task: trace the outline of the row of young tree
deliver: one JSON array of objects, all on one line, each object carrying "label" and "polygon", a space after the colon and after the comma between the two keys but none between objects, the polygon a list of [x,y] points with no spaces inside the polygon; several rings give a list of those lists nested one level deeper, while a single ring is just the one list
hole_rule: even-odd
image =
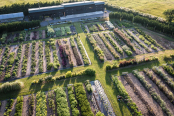
[{"label": "row of young tree", "polygon": [[41,2],[41,1],[37,3],[28,3],[30,2],[26,3],[15,3],[11,5],[8,5],[7,7],[7,5],[0,7],[0,14],[6,14],[11,13],[24,12],[25,17],[27,14],[28,16],[28,9],[31,8],[38,8],[40,6],[41,7],[50,6],[59,5],[63,2],[60,0],[59,1],[45,2]]},{"label": "row of young tree", "polygon": [[25,22],[16,22],[6,23],[6,24],[4,23],[3,22],[0,26],[0,33],[7,32],[22,31],[22,30],[31,28],[35,27],[40,26],[40,21],[36,20],[35,21]]},{"label": "row of young tree", "polygon": [[150,19],[149,18],[137,15],[132,14],[134,13],[119,12],[113,12],[109,14],[110,19],[111,18],[115,18],[121,20],[125,19],[136,23],[139,23],[147,27],[149,27],[153,29],[154,30],[162,32],[168,34],[173,35],[174,33],[174,26],[164,23],[160,22],[156,20]]}]

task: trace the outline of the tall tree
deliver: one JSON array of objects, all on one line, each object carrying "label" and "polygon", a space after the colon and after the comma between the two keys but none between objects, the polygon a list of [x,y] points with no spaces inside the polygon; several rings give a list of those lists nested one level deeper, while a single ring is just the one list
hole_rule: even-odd
[{"label": "tall tree", "polygon": [[174,9],[167,9],[169,10],[165,10],[163,13],[165,16],[167,21],[170,23],[172,22],[173,19],[174,21]]}]

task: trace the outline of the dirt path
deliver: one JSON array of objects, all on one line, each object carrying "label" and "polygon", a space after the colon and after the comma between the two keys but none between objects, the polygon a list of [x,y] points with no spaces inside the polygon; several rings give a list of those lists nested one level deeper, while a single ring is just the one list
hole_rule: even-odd
[{"label": "dirt path", "polygon": [[[70,67],[69,60],[69,59],[65,57],[65,54],[64,56],[66,60],[66,68],[69,68]],[[63,40],[64,39],[61,39],[61,42],[64,49],[66,44]],[[66,38],[66,40],[67,40],[67,39]]]},{"label": "dirt path", "polygon": [[5,46],[2,50],[0,57],[0,66],[1,64],[2,60],[5,50]]},{"label": "dirt path", "polygon": [[53,111],[52,110],[49,106],[48,93],[49,92],[46,93],[45,91],[46,97],[46,99],[47,103],[46,101],[47,109],[47,116],[52,116],[53,115]]},{"label": "dirt path", "polygon": [[25,49],[26,44],[25,43],[22,47],[21,58],[19,64],[18,71],[17,78],[21,77],[22,66],[23,60]]},{"label": "dirt path", "polygon": [[120,79],[122,83],[129,95],[133,101],[134,102],[135,102],[137,106],[139,111],[141,111],[141,113],[145,116],[149,116],[149,113],[147,112],[149,112],[146,106],[143,102],[139,97],[139,95],[135,94],[134,90],[133,89],[127,82],[124,78],[125,77],[119,77],[119,81]]},{"label": "dirt path", "polygon": [[14,116],[15,112],[16,102],[17,104],[17,99],[15,99],[11,110],[10,116]]},{"label": "dirt path", "polygon": [[58,57],[60,66],[59,65],[59,69],[62,69],[63,68],[62,61],[61,56],[60,58],[60,53],[58,43],[59,42],[55,41],[56,49],[56,53]]},{"label": "dirt path", "polygon": [[35,69],[35,73],[34,74],[40,73],[39,72],[39,42],[36,42],[35,49],[36,52],[35,53],[36,65]]},{"label": "dirt path", "polygon": [[3,116],[4,114],[7,102],[6,100],[2,101],[1,101],[0,114],[0,116]]},{"label": "dirt path", "polygon": [[75,39],[74,40],[75,46],[77,49],[77,51],[80,57],[81,62],[82,60],[82,65],[84,65],[84,60],[83,62],[82,54],[80,52],[79,48]]},{"label": "dirt path", "polygon": [[67,41],[68,47],[69,45],[69,49],[71,56],[71,58],[73,62],[73,66],[77,66],[77,63],[75,57],[73,53],[72,48],[70,44],[70,39],[68,37]]},{"label": "dirt path", "polygon": [[[54,62],[53,51],[52,47],[50,45],[50,63],[53,63]],[[54,69],[54,67],[52,67],[51,70],[52,72]]]},{"label": "dirt path", "polygon": [[69,98],[67,87],[66,86],[66,91],[65,89],[67,100],[69,109],[70,115],[71,116],[72,116],[72,112],[70,103]]},{"label": "dirt path", "polygon": [[152,82],[152,80],[147,77],[143,72],[139,72],[143,75],[144,75],[146,81],[151,84],[153,88],[156,92],[162,99],[166,104],[167,107],[172,114],[173,116],[174,114],[174,109],[173,111],[174,107],[174,106],[170,101],[165,95],[162,91],[160,91],[156,84]]},{"label": "dirt path", "polygon": [[28,101],[28,94],[27,96],[23,96],[23,105],[22,112],[22,116],[29,116],[27,115],[28,113],[29,104]]},{"label": "dirt path", "polygon": [[45,53],[45,41],[43,41],[43,72],[46,72],[47,70],[46,60]]},{"label": "dirt path", "polygon": [[45,31],[46,30],[42,30],[42,39],[45,39],[46,38]]},{"label": "dirt path", "polygon": [[30,43],[29,49],[28,52],[29,50],[28,55],[27,66],[26,75],[30,75],[31,69],[31,61],[32,49],[33,45],[32,47],[32,43]]},{"label": "dirt path", "polygon": [[132,74],[128,74],[130,78],[130,79],[134,84],[135,87],[140,91],[143,96],[143,97],[146,101],[146,103],[147,101],[149,105],[153,110],[156,116],[163,116],[167,115],[163,113],[162,109],[159,105],[151,96],[148,92],[142,85],[136,77],[131,73]]},{"label": "dirt path", "polygon": [[37,103],[36,98],[36,94],[34,94],[34,107],[33,112],[33,116],[36,116],[36,105]]}]

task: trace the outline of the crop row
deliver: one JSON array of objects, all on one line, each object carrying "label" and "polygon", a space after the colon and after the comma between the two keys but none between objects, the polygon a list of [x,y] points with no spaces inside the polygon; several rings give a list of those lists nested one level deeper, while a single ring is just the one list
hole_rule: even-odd
[{"label": "crop row", "polygon": [[64,49],[65,57],[69,59],[68,60],[71,68],[72,66],[73,68],[73,59],[71,57],[72,54],[71,54],[69,45],[67,43],[65,46],[64,44]]},{"label": "crop row", "polygon": [[59,87],[55,89],[54,92],[56,93],[56,97],[57,111],[58,116],[70,116],[70,114],[67,100],[65,90],[64,92],[63,88],[59,88]]},{"label": "crop row", "polygon": [[[122,56],[123,52],[114,42],[110,37],[109,34],[105,33],[103,33],[104,35],[109,41],[113,46],[117,52],[119,52]],[[113,32],[110,32],[111,36],[115,38],[116,39]]]},{"label": "crop row", "polygon": [[128,102],[125,102],[126,104],[129,108],[132,114],[134,114],[136,116],[142,116],[141,112],[138,111],[138,108],[135,103],[134,103],[129,95],[124,87],[121,82],[118,78],[117,76],[112,75],[111,77],[112,81],[116,87],[119,93],[119,95],[123,97],[123,99],[128,99]]},{"label": "crop row", "polygon": [[17,102],[15,108],[15,112],[14,116],[22,116],[22,112],[23,104],[23,96],[18,96],[17,98]]},{"label": "crop row", "polygon": [[97,27],[95,25],[91,24],[89,25],[87,25],[89,29],[90,32],[94,32],[98,31]]},{"label": "crop row", "polygon": [[110,54],[105,46],[102,41],[98,36],[99,35],[93,35],[93,36],[96,41],[98,45],[102,50],[104,54],[105,55],[107,60],[112,60],[112,58],[111,54]]},{"label": "crop row", "polygon": [[100,24],[96,24],[100,31],[104,31],[104,30],[101,26]]},{"label": "crop row", "polygon": [[19,45],[19,46],[17,54],[15,61],[14,68],[12,72],[12,77],[16,77],[17,75],[17,73],[19,69],[19,67],[21,56],[23,44]]},{"label": "crop row", "polygon": [[167,72],[168,73],[173,76],[174,76],[174,69],[170,66],[168,65],[164,65],[163,67]]},{"label": "crop row", "polygon": [[90,34],[87,34],[87,37],[90,43],[94,49],[94,51],[95,51],[97,55],[100,60],[100,61],[104,61],[104,54],[102,50],[98,47],[96,42]]},{"label": "crop row", "polygon": [[59,46],[60,56],[62,60],[62,63],[63,67],[66,67],[67,64],[65,55],[64,54],[64,47],[61,42],[61,40],[59,40],[57,41]]},{"label": "crop row", "polygon": [[10,113],[13,111],[11,110],[14,102],[14,99],[8,99],[6,105],[6,109],[5,107],[6,111],[4,112],[4,116],[10,116]]},{"label": "crop row", "polygon": [[131,50],[127,45],[123,45],[122,48],[128,56],[132,56],[132,54],[133,54]]},{"label": "crop row", "polygon": [[70,35],[71,34],[70,27],[68,26],[66,26],[65,29],[67,35]]},{"label": "crop row", "polygon": [[51,70],[52,66],[52,64],[50,62],[50,55],[51,57],[50,53],[51,55],[50,48],[50,43],[51,42],[47,41],[45,43],[45,54],[46,60],[47,70]]},{"label": "crop row", "polygon": [[29,106],[28,111],[28,115],[31,116],[33,115],[34,105],[34,100],[35,102],[34,98],[34,94],[33,94],[29,96],[28,99],[28,104]]},{"label": "crop row", "polygon": [[83,87],[83,84],[81,83],[76,83],[78,84],[74,84],[75,92],[77,100],[79,104],[81,110],[81,114],[82,116],[86,116],[91,115],[89,116],[94,116],[93,112],[91,110],[90,105],[87,98],[86,93]]},{"label": "crop row", "polygon": [[32,48],[31,61],[31,74],[34,74],[35,73],[36,61],[35,57],[36,49],[36,42],[34,40],[32,43]]},{"label": "crop row", "polygon": [[47,110],[46,101],[46,97],[45,92],[43,92],[39,91],[38,93],[37,91],[36,98],[37,102],[36,107],[36,116],[47,116]]},{"label": "crop row", "polygon": [[80,38],[76,37],[75,38],[76,41],[81,54],[85,65],[89,65],[89,63],[90,65],[89,60],[85,52],[85,50],[81,42]]},{"label": "crop row", "polygon": [[78,66],[82,65],[82,62],[79,55],[76,47],[74,42],[74,38],[72,36],[70,39],[70,42],[73,52],[74,55]]},{"label": "crop row", "polygon": [[168,77],[164,72],[161,71],[163,70],[161,70],[157,67],[156,66],[151,69],[165,81],[163,82],[166,82],[173,90],[174,88],[174,84],[173,80]]},{"label": "crop row", "polygon": [[[116,50],[113,50],[112,46],[110,44],[103,35],[103,34],[99,33],[101,34],[98,34],[98,35],[103,41],[105,45],[112,54],[116,59],[119,59],[119,55],[114,51]],[[104,35],[105,35],[106,34],[104,34]]]},{"label": "crop row", "polygon": [[56,108],[54,98],[55,100],[55,96],[54,91],[49,91],[47,97],[48,105],[49,103],[49,108],[51,109],[52,113],[53,116],[55,115]]},{"label": "crop row", "polygon": [[43,42],[39,41],[39,73],[43,72]]},{"label": "crop row", "polygon": [[114,31],[116,33],[121,37],[130,48],[134,51],[135,51],[134,45],[133,45],[129,39],[117,28],[115,28]]},{"label": "crop row", "polygon": [[58,28],[53,29],[55,30],[55,33],[57,37],[61,36],[61,30],[62,29]]},{"label": "crop row", "polygon": [[85,26],[85,25],[82,24],[81,27],[85,34],[86,32],[87,34],[87,30]]},{"label": "crop row", "polygon": [[56,51],[56,44],[57,44],[54,39],[51,39],[50,42],[50,47],[52,48],[53,52],[53,58],[54,58],[53,62],[53,66],[55,70],[59,68],[60,64],[59,65],[59,61]]},{"label": "crop row", "polygon": [[80,113],[77,107],[78,104],[76,99],[75,96],[74,90],[72,85],[68,86],[68,94],[69,100],[71,107],[72,116],[79,116]]},{"label": "crop row", "polygon": [[27,68],[28,55],[30,43],[26,44],[28,45],[25,45],[25,50],[22,64],[22,76],[25,76]]},{"label": "crop row", "polygon": [[160,79],[159,79],[155,76],[151,73],[153,72],[149,72],[151,71],[147,68],[145,69],[143,69],[143,70],[148,77],[156,84],[161,91],[163,91],[163,92],[173,104],[174,102],[174,97],[173,93],[169,90],[168,89],[165,85],[166,84],[162,84]]},{"label": "crop row", "polygon": [[161,99],[161,98],[152,87],[152,85],[151,85],[146,81],[144,76],[140,74],[137,70],[134,70],[133,73],[138,79],[141,83],[147,90],[152,97],[160,106],[165,113],[169,116],[171,116],[171,113],[166,106],[165,102]]}]

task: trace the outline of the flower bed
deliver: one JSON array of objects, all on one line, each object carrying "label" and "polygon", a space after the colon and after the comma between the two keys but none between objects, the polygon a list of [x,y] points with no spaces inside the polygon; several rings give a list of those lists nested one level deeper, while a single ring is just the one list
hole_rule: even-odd
[{"label": "flower bed", "polygon": [[43,42],[39,41],[39,73],[43,72]]},{"label": "flower bed", "polygon": [[71,33],[70,27],[68,26],[66,26],[65,29],[67,35],[70,35]]},{"label": "flower bed", "polygon": [[91,115],[89,116],[94,116],[93,112],[91,110],[90,105],[87,98],[86,93],[83,87],[83,84],[81,83],[76,83],[75,85],[74,83],[75,92],[77,101],[78,101],[81,111],[81,115],[84,116]]},{"label": "flower bed", "polygon": [[100,24],[96,24],[98,28],[100,31],[104,31],[104,30],[101,26]]},{"label": "flower bed", "polygon": [[61,36],[61,29],[60,28],[56,28],[54,29],[57,37]]},{"label": "flower bed", "polygon": [[63,27],[61,27],[61,35],[64,36],[65,34],[65,28]]},{"label": "flower bed", "polygon": [[14,116],[22,116],[22,112],[23,104],[23,96],[18,96],[17,99],[16,107],[15,108],[15,112]]},{"label": "flower bed", "polygon": [[[113,39],[117,42],[119,42],[117,43],[121,46],[123,46],[123,45],[120,39],[116,37],[114,33],[110,31],[109,33]],[[113,43],[114,43],[114,42],[113,41]],[[115,47],[115,46],[114,45],[114,47]]]},{"label": "flower bed", "polygon": [[80,114],[80,113],[77,107],[78,104],[76,99],[75,96],[74,90],[72,85],[69,85],[68,88],[68,96],[71,107],[72,116],[79,116]]},{"label": "flower bed", "polygon": [[62,45],[60,40],[58,40],[59,49],[60,53],[59,51],[60,55],[61,59],[62,59],[62,63],[63,67],[66,67],[67,63],[66,64],[66,59],[64,55],[64,50],[63,45]]},{"label": "flower bed", "polygon": [[13,111],[11,110],[14,102],[14,99],[8,99],[7,102],[6,107],[6,111],[4,112],[4,116],[10,116],[10,113]]},{"label": "flower bed", "polygon": [[160,79],[159,79],[155,76],[151,73],[153,72],[149,72],[151,71],[147,68],[143,69],[143,70],[148,77],[155,83],[158,87],[167,97],[171,102],[172,103],[174,104],[174,97],[173,93],[169,90],[168,89],[165,85],[166,84],[162,84]]},{"label": "flower bed", "polygon": [[132,54],[133,54],[131,50],[127,45],[123,45],[122,48],[128,56],[132,56]]},{"label": "flower bed", "polygon": [[50,49],[50,43],[51,42],[47,41],[45,43],[45,54],[46,60],[47,70],[51,70],[51,69],[53,65],[51,65],[50,60],[50,52],[51,54]]},{"label": "flower bed", "polygon": [[[113,46],[117,52],[120,52],[118,53],[123,54],[123,52],[114,42],[107,33],[103,33],[104,35],[109,41]],[[111,32],[111,34],[115,34],[113,33]]]},{"label": "flower bed", "polygon": [[27,67],[28,55],[30,43],[29,42],[26,46],[25,44],[25,50],[22,64],[22,76],[25,76],[26,74]]},{"label": "flower bed", "polygon": [[74,42],[74,38],[72,36],[70,39],[70,42],[73,52],[74,55],[78,66],[82,65],[82,62],[79,55],[76,47]]},{"label": "flower bed", "polygon": [[129,39],[117,28],[115,28],[114,31],[116,33],[121,37],[132,50],[135,51],[134,45],[133,45]]},{"label": "flower bed", "polygon": [[164,65],[163,67],[167,72],[169,74],[173,76],[174,78],[174,69],[170,66],[168,65]]},{"label": "flower bed", "polygon": [[47,26],[47,37],[54,37],[55,32],[53,28],[53,26]]},{"label": "flower bed", "polygon": [[140,74],[137,70],[134,70],[133,73],[138,79],[141,83],[147,90],[154,100],[159,104],[163,111],[164,112],[169,116],[171,116],[172,115],[168,108],[167,108],[165,103],[161,98],[152,87],[152,85],[151,85],[146,81],[144,76]]},{"label": "flower bed", "polygon": [[47,110],[46,101],[46,97],[45,92],[42,92],[40,91],[36,93],[36,98],[37,102],[36,107],[36,116],[47,116]]},{"label": "flower bed", "polygon": [[156,66],[151,69],[165,81],[163,82],[166,82],[169,86],[170,87],[173,89],[174,89],[174,81],[171,79],[163,72],[157,67]]},{"label": "flower bed", "polygon": [[57,87],[59,88],[57,88],[53,91],[56,93],[56,97],[57,111],[58,116],[70,116],[70,114],[67,100],[65,91],[61,88]]},{"label": "flower bed", "polygon": [[87,30],[84,24],[82,24],[81,27],[85,34],[86,32],[87,34]]},{"label": "flower bed", "polygon": [[75,38],[76,41],[81,54],[85,65],[89,65],[90,63],[88,58],[84,49],[85,49],[82,44],[80,38],[76,37]]},{"label": "flower bed", "polygon": [[94,51],[95,51],[97,55],[100,60],[100,61],[104,61],[104,54],[102,50],[98,47],[96,42],[90,34],[87,34],[87,37],[90,43],[94,49]]},{"label": "flower bed", "polygon": [[70,67],[73,67],[73,59],[72,61],[70,50],[69,45],[65,44],[67,45],[64,45],[64,52],[66,59],[67,57],[70,65]]},{"label": "flower bed", "polygon": [[111,54],[110,54],[105,46],[102,41],[97,35],[93,35],[93,36],[97,43],[99,47],[100,47],[104,54],[107,60],[112,60],[112,58]]},{"label": "flower bed", "polygon": [[114,57],[114,58],[119,59],[119,56],[113,49],[104,36],[100,33],[100,34],[97,35],[101,38],[99,39],[102,39],[105,45],[112,54]]},{"label": "flower bed", "polygon": [[87,25],[89,29],[90,32],[97,32],[98,30],[96,26],[91,24],[89,25]]}]

